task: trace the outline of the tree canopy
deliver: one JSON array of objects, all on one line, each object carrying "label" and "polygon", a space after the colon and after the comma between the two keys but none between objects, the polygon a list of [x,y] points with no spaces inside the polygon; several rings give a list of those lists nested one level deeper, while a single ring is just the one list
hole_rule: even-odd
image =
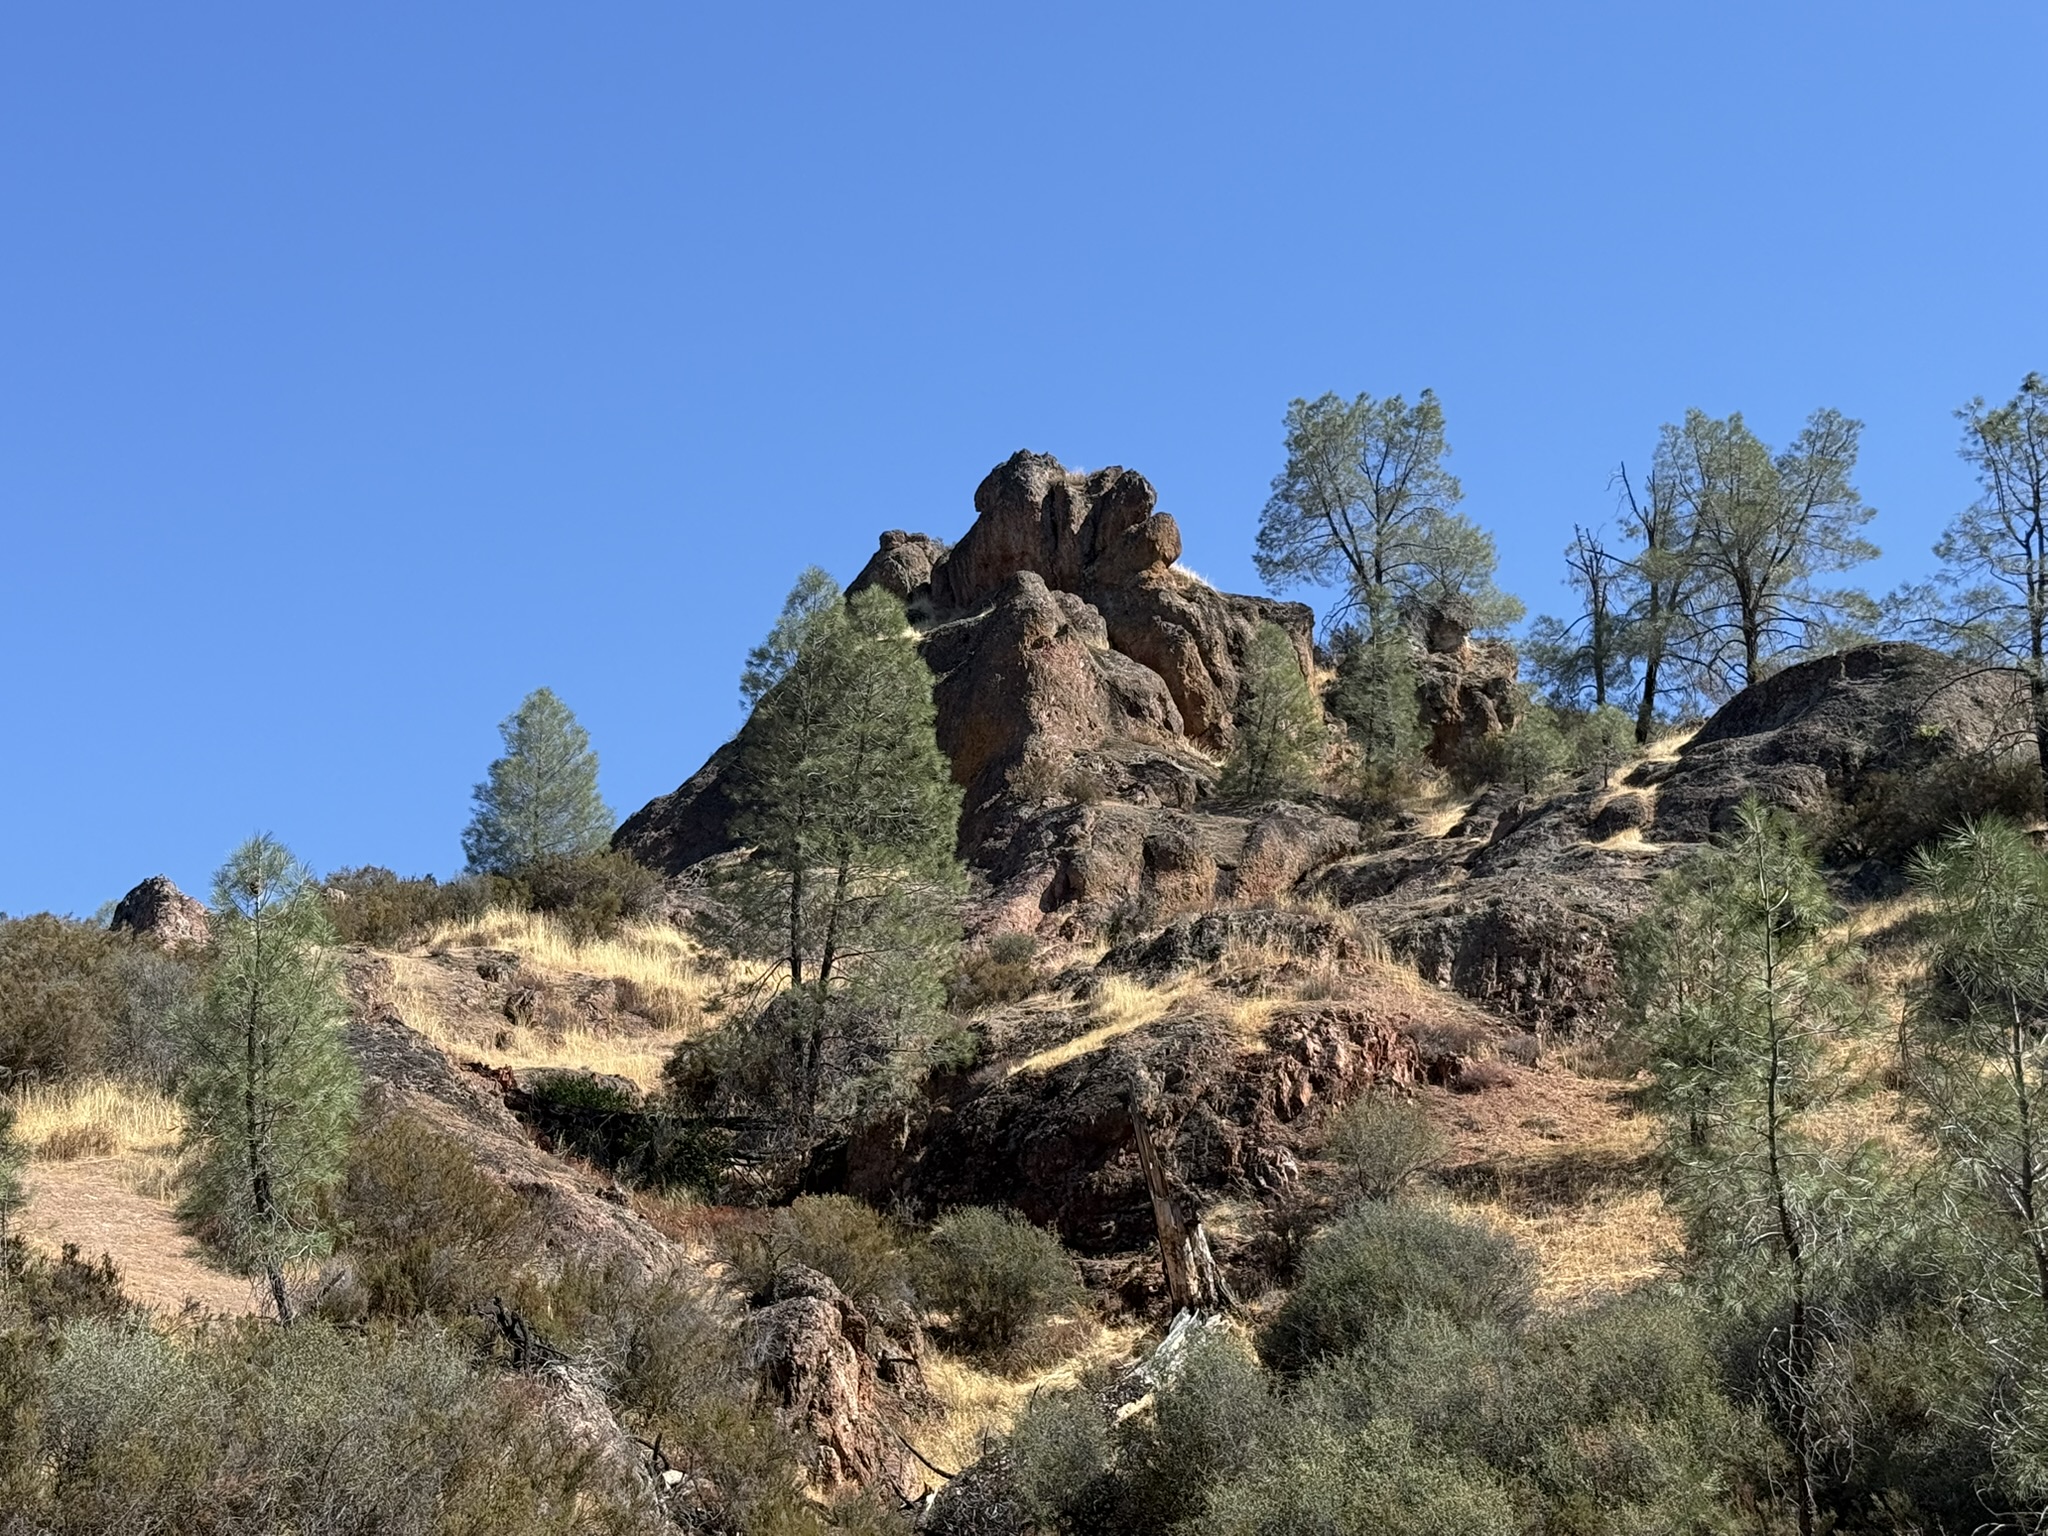
[{"label": "tree canopy", "polygon": [[490,765],[488,779],[474,788],[474,814],[462,838],[470,870],[508,875],[546,858],[601,852],[608,844],[613,825],[613,815],[598,794],[598,755],[591,749],[588,735],[560,698],[544,686],[527,695],[517,710],[499,725],[506,753]]}]

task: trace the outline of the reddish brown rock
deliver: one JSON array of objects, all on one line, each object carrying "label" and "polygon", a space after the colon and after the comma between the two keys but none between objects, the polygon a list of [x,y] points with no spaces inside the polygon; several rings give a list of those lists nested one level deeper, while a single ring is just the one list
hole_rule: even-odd
[{"label": "reddish brown rock", "polygon": [[209,911],[201,902],[184,894],[164,875],[151,876],[128,892],[116,906],[108,927],[113,931],[128,931],[148,938],[170,951],[203,947],[209,940]]},{"label": "reddish brown rock", "polygon": [[748,1364],[779,1423],[789,1432],[808,1471],[827,1492],[866,1487],[914,1501],[928,1484],[924,1470],[905,1449],[893,1420],[900,1415],[900,1403],[878,1374],[877,1357],[897,1358],[885,1335],[829,1278],[805,1265],[790,1263],[776,1271],[772,1302],[749,1313],[744,1324]]}]

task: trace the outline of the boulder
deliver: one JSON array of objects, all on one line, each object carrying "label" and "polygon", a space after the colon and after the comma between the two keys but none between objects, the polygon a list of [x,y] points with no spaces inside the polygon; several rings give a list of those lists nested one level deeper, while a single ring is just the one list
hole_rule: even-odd
[{"label": "boulder", "polygon": [[965,1081],[940,1086],[906,1124],[900,1113],[862,1133],[848,1149],[841,1177],[851,1193],[931,1215],[965,1204],[1004,1205],[1058,1232],[1065,1245],[1086,1256],[1145,1249],[1154,1239],[1152,1205],[1132,1141],[1128,1097],[1134,1086],[1143,1098],[1164,1161],[1199,1205],[1214,1195],[1273,1193],[1326,1114],[1376,1083],[1413,1084],[1422,1069],[1413,1036],[1420,1017],[1460,1005],[1403,992],[1287,1008],[1265,1022],[1250,1043],[1229,1018],[1197,1008],[1045,1068],[1018,1070],[1016,1062],[990,1062]]},{"label": "boulder", "polygon": [[164,875],[153,876],[136,885],[117,903],[109,924],[111,931],[140,934],[170,951],[205,947],[209,937],[209,912],[204,904],[185,894]]},{"label": "boulder", "polygon": [[785,1263],[774,1276],[772,1301],[748,1314],[743,1323],[747,1360],[761,1395],[796,1446],[807,1471],[827,1494],[864,1487],[914,1501],[924,1492],[927,1479],[923,1468],[905,1447],[896,1425],[902,1406],[878,1373],[878,1358],[894,1363],[903,1351],[826,1276],[802,1264]]},{"label": "boulder", "polygon": [[[2016,671],[1981,668],[1918,645],[1878,642],[1789,666],[1731,698],[1680,751],[1674,764],[1644,763],[1627,777],[1631,786],[1656,788],[1653,836],[1664,841],[1703,841],[1728,827],[1738,804],[1748,795],[1803,815],[1825,817],[1891,782],[1928,781],[1946,765],[2032,744],[2023,688]],[[1925,825],[1900,828],[1891,841],[1903,844],[1940,832],[1943,821],[1974,806],[1930,806]]]},{"label": "boulder", "polygon": [[929,586],[934,568],[947,552],[945,544],[924,534],[892,530],[882,534],[878,550],[845,589],[850,596],[869,587],[880,587],[907,603],[919,590]]}]

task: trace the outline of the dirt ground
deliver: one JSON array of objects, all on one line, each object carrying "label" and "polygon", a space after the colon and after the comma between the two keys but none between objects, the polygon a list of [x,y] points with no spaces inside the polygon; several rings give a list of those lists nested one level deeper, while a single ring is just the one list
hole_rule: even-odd
[{"label": "dirt ground", "polygon": [[93,1260],[108,1253],[120,1271],[124,1291],[133,1301],[173,1316],[189,1310],[215,1315],[241,1315],[257,1311],[259,1297],[249,1281],[207,1266],[178,1224],[170,1207],[124,1185],[116,1159],[87,1159],[70,1162],[34,1162],[27,1171],[29,1199],[17,1219],[19,1230],[35,1245],[55,1255],[66,1242],[75,1243],[83,1257]]}]

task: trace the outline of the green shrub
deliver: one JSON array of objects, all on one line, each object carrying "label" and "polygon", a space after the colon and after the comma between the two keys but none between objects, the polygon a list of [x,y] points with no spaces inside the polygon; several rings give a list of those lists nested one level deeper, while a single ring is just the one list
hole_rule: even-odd
[{"label": "green shrub", "polygon": [[1108,1421],[1092,1393],[1084,1390],[1032,1394],[1002,1444],[1012,1489],[1024,1513],[1044,1529],[1052,1531],[1102,1528],[1118,1498],[1111,1472],[1111,1442]]},{"label": "green shrub", "polygon": [[340,941],[384,948],[401,948],[439,924],[471,920],[512,895],[522,904],[525,894],[492,877],[471,876],[443,884],[433,877],[401,878],[391,870],[373,865],[334,871],[321,883],[329,915]]},{"label": "green shrub", "polygon": [[948,983],[948,1007],[957,1013],[969,1013],[981,1008],[1019,1002],[1030,996],[1041,980],[1035,963],[1038,941],[1032,934],[1008,933],[997,936],[978,948],[962,951],[959,967]]},{"label": "green shrub", "polygon": [[1382,1200],[1392,1198],[1418,1174],[1439,1165],[1449,1145],[1421,1105],[1386,1092],[1370,1092],[1331,1117],[1325,1148],[1339,1169],[1344,1193],[1351,1200]]},{"label": "green shrub", "polygon": [[607,851],[590,854],[549,856],[521,867],[516,878],[532,910],[556,915],[579,938],[602,938],[614,935],[623,924],[651,917],[659,910],[664,890],[660,876],[623,854]]},{"label": "green shrub", "polygon": [[1484,1469],[1467,1466],[1415,1444],[1405,1424],[1380,1420],[1350,1432],[1339,1432],[1313,1419],[1300,1419],[1288,1425],[1275,1447],[1241,1475],[1223,1482],[1211,1493],[1205,1515],[1181,1529],[1207,1536],[1294,1536],[1306,1532],[1364,1536],[1491,1536],[1525,1529],[1508,1495]]},{"label": "green shrub", "polygon": [[628,1483],[548,1414],[529,1385],[476,1369],[466,1348],[431,1328],[353,1336],[306,1317],[286,1331],[254,1324],[220,1326],[179,1340],[133,1322],[81,1321],[67,1329],[36,1384],[34,1459],[49,1472],[28,1486],[32,1503],[10,1511],[23,1529],[57,1532],[202,1531],[224,1536],[289,1531],[535,1536],[644,1528],[644,1506]]},{"label": "green shrub", "polygon": [[1411,1312],[1436,1311],[1459,1323],[1519,1320],[1531,1302],[1532,1266],[1526,1253],[1511,1240],[1481,1226],[1426,1209],[1381,1203],[1364,1206],[1325,1232],[1309,1249],[1301,1280],[1260,1338],[1260,1353],[1270,1366],[1291,1371],[1359,1349],[1382,1347],[1392,1327]]},{"label": "green shrub", "polygon": [[335,1300],[344,1313],[359,1304],[374,1315],[402,1318],[420,1313],[459,1316],[494,1294],[509,1290],[514,1277],[538,1256],[540,1233],[522,1200],[480,1172],[470,1151],[413,1114],[387,1113],[357,1129],[338,1196],[337,1215],[360,1294]]},{"label": "green shrub", "polygon": [[1212,1485],[1253,1474],[1260,1460],[1275,1449],[1269,1438],[1277,1408],[1268,1380],[1240,1334],[1211,1329],[1191,1336],[1184,1356],[1156,1392],[1152,1414],[1127,1418],[1121,1426],[1120,1461],[1124,1470],[1116,1527],[1125,1530],[1163,1530],[1184,1522],[1200,1523]]},{"label": "green shrub", "polygon": [[1610,787],[1614,776],[1638,754],[1633,721],[1624,711],[1612,705],[1605,705],[1565,719],[1564,726],[1570,764],[1575,773],[1598,773],[1603,788]]},{"label": "green shrub", "polygon": [[759,1303],[771,1296],[775,1272],[786,1263],[801,1263],[826,1275],[852,1300],[915,1305],[911,1244],[897,1223],[856,1199],[835,1194],[799,1197],[790,1206],[770,1213],[761,1224],[733,1229],[721,1242],[721,1250],[740,1285]]},{"label": "green shrub", "polygon": [[989,1353],[1008,1351],[1081,1294],[1073,1265],[1056,1238],[1013,1213],[968,1206],[948,1214],[932,1229],[918,1277],[918,1289],[928,1302],[949,1314],[951,1333],[970,1348]]},{"label": "green shrub", "polygon": [[175,1080],[179,1064],[179,1023],[185,1011],[196,1001],[204,985],[201,964],[167,952],[148,942],[121,942],[112,956],[112,975],[121,995],[121,1006],[109,1021],[103,1059],[105,1071],[160,1088],[168,1088]]},{"label": "green shrub", "polygon": [[122,941],[101,927],[44,913],[16,920],[0,920],[0,1067],[12,1081],[34,1076],[59,1077],[100,1070],[104,1061],[110,1021],[119,1014],[124,1000],[114,962]]},{"label": "green shrub", "polygon": [[1531,703],[1513,729],[1481,736],[1468,741],[1455,766],[1455,777],[1466,789],[1492,784],[1513,784],[1525,794],[1538,794],[1550,787],[1572,762],[1572,752],[1555,711],[1544,705]]}]

